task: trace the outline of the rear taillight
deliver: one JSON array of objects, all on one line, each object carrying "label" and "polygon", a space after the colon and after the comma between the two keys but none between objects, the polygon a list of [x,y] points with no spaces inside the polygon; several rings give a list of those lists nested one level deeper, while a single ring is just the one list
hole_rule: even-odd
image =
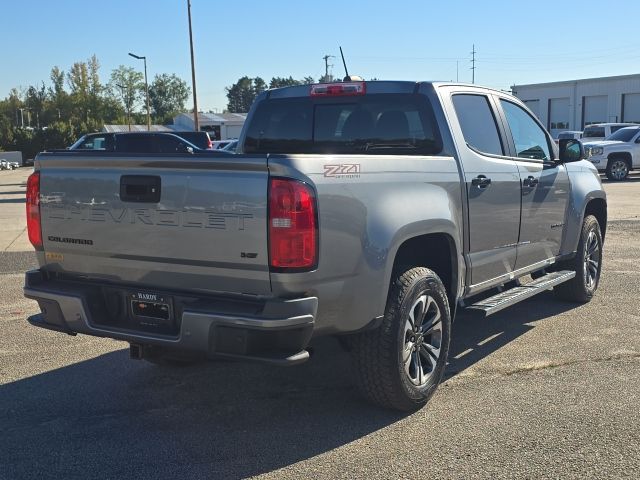
[{"label": "rear taillight", "polygon": [[318,249],[318,238],[316,214],[316,202],[314,191],[305,183],[291,179],[271,178],[269,188],[269,234],[270,266],[276,270],[299,269],[312,269],[317,265]]},{"label": "rear taillight", "polygon": [[213,148],[213,143],[211,139],[209,137],[208,142],[208,147],[206,148],[211,149]]},{"label": "rear taillight", "polygon": [[345,96],[364,95],[366,92],[366,86],[365,82],[343,82],[341,83],[319,84],[312,85],[310,91],[310,96],[321,96],[325,97],[336,96]]},{"label": "rear taillight", "polygon": [[26,208],[27,228],[29,240],[36,249],[37,250],[42,250],[43,246],[41,229],[40,206],[40,172],[34,172],[29,176],[27,181],[26,202]]}]

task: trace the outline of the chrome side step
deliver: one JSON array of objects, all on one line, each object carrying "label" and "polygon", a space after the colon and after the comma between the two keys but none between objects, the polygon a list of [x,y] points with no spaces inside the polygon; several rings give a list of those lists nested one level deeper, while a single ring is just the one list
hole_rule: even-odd
[{"label": "chrome side step", "polygon": [[474,310],[481,312],[486,316],[490,315],[522,301],[544,291],[548,290],[557,285],[572,279],[576,276],[576,271],[564,271],[552,272],[525,285],[518,286],[497,294],[466,307],[467,309]]}]

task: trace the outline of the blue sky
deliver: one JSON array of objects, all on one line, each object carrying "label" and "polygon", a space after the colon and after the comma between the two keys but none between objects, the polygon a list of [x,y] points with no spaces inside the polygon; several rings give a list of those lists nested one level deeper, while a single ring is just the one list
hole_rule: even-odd
[{"label": "blue sky", "polygon": [[[464,1],[449,2],[417,1],[372,1],[192,0],[195,57],[199,106],[201,110],[222,109],[226,106],[225,88],[243,75],[263,77],[267,82],[272,76],[317,77],[324,73],[323,54],[335,55],[333,72],[343,76],[338,45],[344,48],[350,73],[366,78],[424,80],[456,80],[456,61],[460,81],[471,81],[470,54],[474,42],[477,50],[476,83],[505,89],[514,84],[640,73],[640,40],[637,22],[640,6],[636,0],[620,0],[614,3],[579,1],[494,2]],[[121,64],[142,68],[141,63],[127,56],[127,51],[147,56],[150,80],[157,73],[175,73],[191,84],[186,0],[56,0],[1,0],[0,19],[3,42],[0,77],[0,99],[7,95],[11,87],[49,82],[49,71],[54,64],[66,71],[75,62],[96,54],[101,64],[101,77],[105,84],[112,69]]]}]

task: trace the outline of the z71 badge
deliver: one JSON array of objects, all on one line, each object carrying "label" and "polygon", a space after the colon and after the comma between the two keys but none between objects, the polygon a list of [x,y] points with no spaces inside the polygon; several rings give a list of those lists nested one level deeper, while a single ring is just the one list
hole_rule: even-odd
[{"label": "z71 badge", "polygon": [[325,164],[324,167],[324,177],[329,178],[357,178],[360,176],[361,166],[360,164]]}]

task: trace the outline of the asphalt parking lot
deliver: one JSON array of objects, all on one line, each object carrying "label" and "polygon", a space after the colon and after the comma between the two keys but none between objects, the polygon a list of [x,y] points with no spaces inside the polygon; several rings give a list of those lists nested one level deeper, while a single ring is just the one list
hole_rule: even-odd
[{"label": "asphalt parking lot", "polygon": [[71,337],[30,327],[25,318],[37,311],[37,304],[22,297],[23,272],[35,265],[23,228],[25,182],[30,169],[0,173],[0,387],[0,479],[42,478],[236,478],[256,476],[273,478],[640,478],[640,277],[640,175],[635,174],[625,182],[604,184],[609,197],[609,221],[601,286],[593,302],[582,306],[556,301],[548,292],[483,320],[464,314],[455,321],[448,377],[426,408],[410,416],[372,408],[361,400],[351,382],[348,356],[332,338],[317,342],[312,360],[301,366],[284,369],[254,364],[212,363],[185,369],[162,368],[129,359],[126,343],[83,336]]}]

